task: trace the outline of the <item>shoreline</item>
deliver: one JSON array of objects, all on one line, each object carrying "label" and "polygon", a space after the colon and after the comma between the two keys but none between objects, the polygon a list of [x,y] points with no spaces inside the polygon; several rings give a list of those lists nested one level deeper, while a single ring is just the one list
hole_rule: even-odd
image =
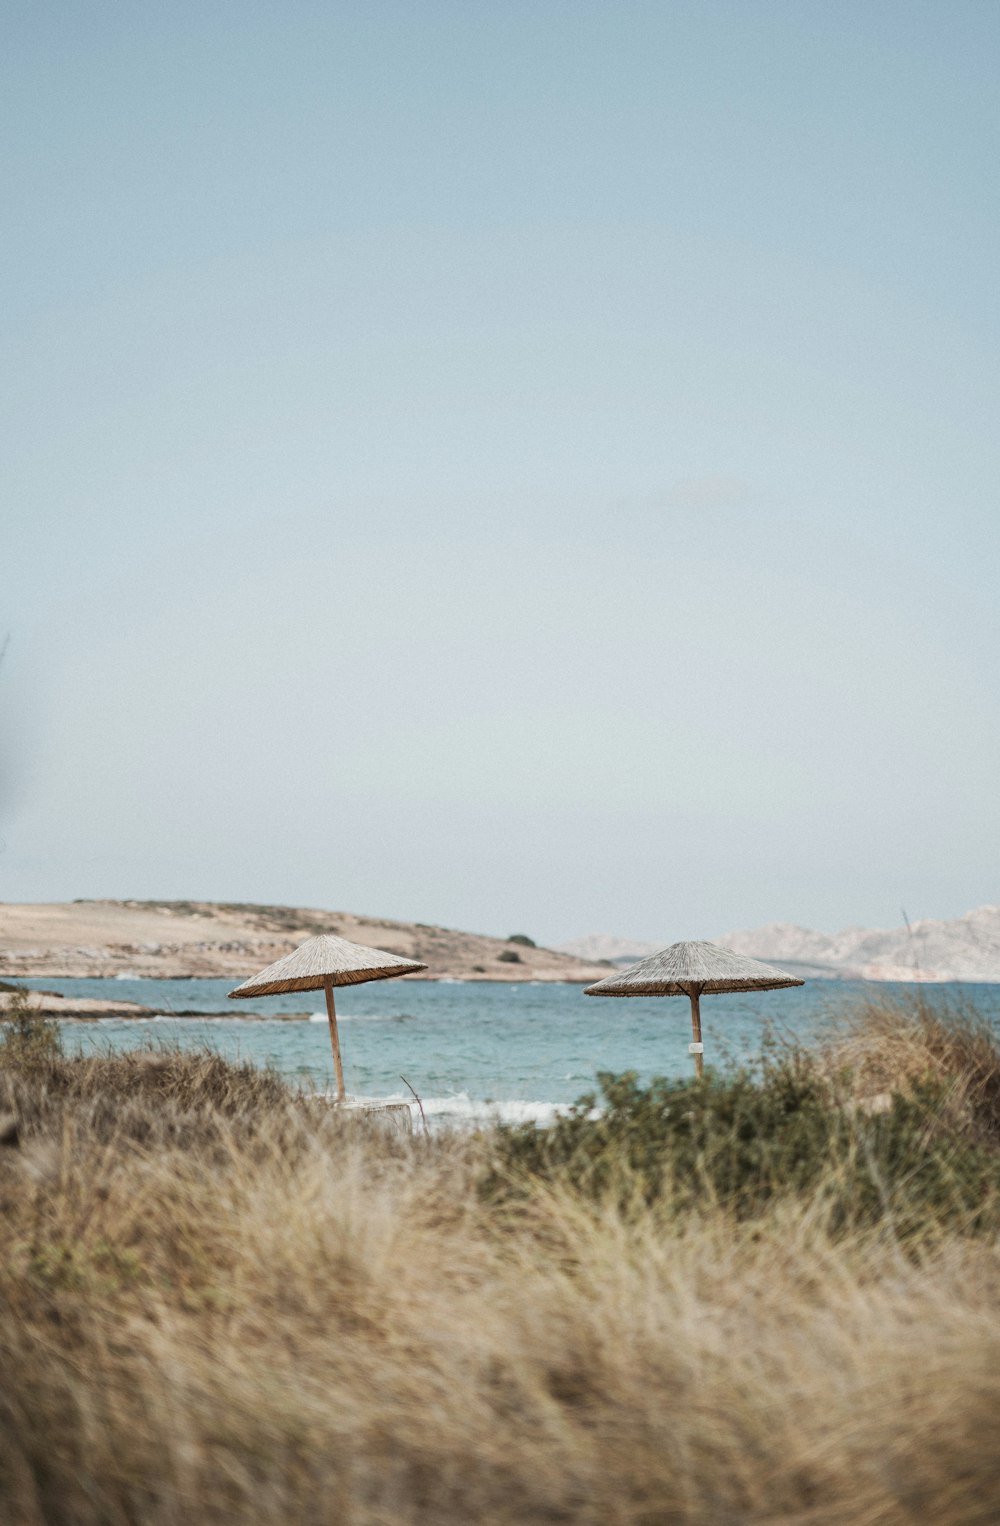
[{"label": "shoreline", "polygon": [[[6,1016],[16,991],[27,990],[29,1008],[34,1015],[45,1018],[86,1023],[111,1020],[145,1022],[158,1019],[204,1021],[307,1022],[313,1019],[315,1009],[267,1013],[243,1009],[242,1003],[232,1008],[206,1010],[151,1007],[132,1001],[82,997],[37,989],[17,982],[37,979],[105,981],[116,981],[118,976],[61,976],[56,974],[12,976],[5,972],[8,977],[0,982],[0,1022]],[[431,983],[464,985],[488,984],[565,986],[581,987],[583,981],[540,979],[525,973],[519,980],[483,978],[435,977]],[[231,977],[182,976],[166,977],[130,976],[126,979],[144,980],[227,979]],[[402,977],[392,983],[396,985],[419,977]],[[290,994],[308,996],[307,992]]]},{"label": "shoreline", "polygon": [[[149,981],[157,982],[202,980],[239,981],[245,977],[239,974],[185,970],[165,974],[160,971],[74,969],[52,968],[21,970],[4,967],[0,976],[0,994],[14,982],[30,980]],[[448,984],[522,984],[585,985],[614,972],[609,966],[578,975],[553,974],[535,969],[526,964],[512,973],[485,971],[472,974],[428,973],[421,972],[395,977],[393,983]]]},{"label": "shoreline", "polygon": [[16,990],[27,990],[29,1009],[32,1015],[65,1021],[92,1022],[106,1020],[131,1021],[150,1021],[158,1018],[204,1020],[308,1021],[312,1014],[306,1011],[268,1014],[251,1011],[203,1011],[192,1009],[166,1010],[133,1002],[69,996],[1,982],[0,987],[0,1021],[11,1008]]}]

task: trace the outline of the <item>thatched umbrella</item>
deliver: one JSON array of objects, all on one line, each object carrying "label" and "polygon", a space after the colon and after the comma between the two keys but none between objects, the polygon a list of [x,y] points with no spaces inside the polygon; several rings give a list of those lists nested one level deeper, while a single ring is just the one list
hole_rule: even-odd
[{"label": "thatched umbrella", "polygon": [[703,993],[767,990],[804,985],[804,981],[763,962],[737,954],[706,941],[687,941],[676,943],[630,967],[587,988],[584,995],[622,997],[687,995],[691,1002],[692,1036],[690,1051],[694,1056],[697,1077],[703,1075],[703,1047],[701,1033],[700,998]]},{"label": "thatched umbrella", "polygon": [[291,953],[266,968],[229,993],[230,998],[245,998],[302,991],[324,990],[326,999],[339,1102],[346,1096],[332,987],[357,984],[400,976],[426,969],[426,965],[388,952],[361,945],[332,934],[313,936]]}]

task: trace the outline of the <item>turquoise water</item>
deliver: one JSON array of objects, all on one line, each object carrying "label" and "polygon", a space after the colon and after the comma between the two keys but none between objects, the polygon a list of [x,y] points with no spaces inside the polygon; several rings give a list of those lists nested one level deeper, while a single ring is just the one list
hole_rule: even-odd
[{"label": "turquoise water", "polygon": [[[689,1004],[685,998],[586,998],[578,986],[547,984],[439,983],[395,980],[339,989],[337,1005],[347,1088],[353,1096],[408,1098],[401,1075],[420,1093],[429,1116],[543,1118],[593,1087],[597,1071],[637,1070],[642,1079],[691,1073]],[[130,1000],[161,1011],[232,1012],[232,1016],[62,1023],[66,1046],[71,1052],[127,1048],[164,1040],[186,1046],[207,1045],[226,1056],[272,1066],[287,1076],[325,1089],[332,1084],[331,1050],[321,992],[227,1003],[231,980],[78,980],[43,978],[20,983],[70,996]],[[818,981],[784,991],[713,996],[701,1000],[707,1064],[731,1064],[758,1053],[767,1023],[808,1040],[827,1015],[865,995],[909,988]],[[922,988],[929,1000],[971,999],[1000,1024],[1000,985],[949,985]],[[293,1010],[316,1015],[295,1021],[277,1020],[275,1014]],[[247,1020],[247,1008],[264,1020]]]}]

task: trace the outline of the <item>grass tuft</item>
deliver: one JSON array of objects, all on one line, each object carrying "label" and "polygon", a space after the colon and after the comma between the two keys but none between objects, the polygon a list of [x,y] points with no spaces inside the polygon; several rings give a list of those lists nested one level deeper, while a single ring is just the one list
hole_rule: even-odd
[{"label": "grass tuft", "polygon": [[932,995],[919,988],[907,996],[871,994],[831,1022],[829,1035],[816,1060],[829,1077],[847,1081],[852,1097],[863,1104],[894,1093],[906,1093],[929,1083],[938,1087],[947,1108],[948,1127],[1000,1147],[1000,1057],[995,1029],[968,999]]}]

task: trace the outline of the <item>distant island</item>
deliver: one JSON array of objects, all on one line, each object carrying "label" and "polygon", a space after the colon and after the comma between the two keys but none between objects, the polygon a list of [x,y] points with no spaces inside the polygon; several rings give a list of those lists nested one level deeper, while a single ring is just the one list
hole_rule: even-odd
[{"label": "distant island", "polygon": [[[953,920],[922,920],[893,929],[867,929],[855,927],[830,935],[787,923],[776,923],[752,930],[728,932],[710,940],[735,952],[773,962],[804,978],[934,982],[958,981],[1000,983],[1000,906],[986,905]],[[562,952],[583,960],[604,960],[619,966],[635,962],[673,940],[665,935],[661,943],[645,943],[604,934],[591,934],[558,945]]]},{"label": "distant island", "polygon": [[608,965],[537,946],[526,932],[516,932],[504,939],[421,923],[410,923],[343,912],[260,904],[193,901],[83,900],[66,903],[0,904],[0,978],[35,977],[231,978],[235,983],[288,953],[307,938],[319,933],[332,933],[427,964],[427,973],[406,979],[518,982],[533,981],[588,983],[608,974]]}]

